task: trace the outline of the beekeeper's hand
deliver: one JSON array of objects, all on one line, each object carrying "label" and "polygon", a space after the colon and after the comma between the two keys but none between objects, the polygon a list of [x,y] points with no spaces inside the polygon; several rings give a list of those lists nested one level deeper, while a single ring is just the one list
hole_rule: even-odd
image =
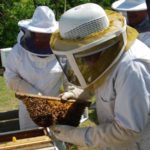
[{"label": "beekeeper's hand", "polygon": [[84,142],[85,135],[87,128],[82,128],[76,127],[65,125],[56,125],[49,128],[52,130],[53,134],[54,137],[59,140],[62,141],[74,144],[76,145],[80,145],[85,146],[85,140]]},{"label": "beekeeper's hand", "polygon": [[42,93],[40,92],[38,92],[37,95],[42,96]]},{"label": "beekeeper's hand", "polygon": [[67,91],[59,95],[59,97],[63,100],[75,99],[79,99],[80,95],[82,94],[84,90],[83,89],[71,84],[68,84],[68,88],[66,88]]},{"label": "beekeeper's hand", "polygon": [[90,93],[91,94],[90,92],[89,94],[89,92],[77,87],[74,87],[74,88],[70,90],[59,95],[59,97],[63,100],[75,99],[76,100],[88,100],[90,96],[91,97]]},{"label": "beekeeper's hand", "polygon": [[62,93],[58,96],[61,98],[61,99],[66,101],[67,100],[72,99],[76,99],[77,98],[75,94],[74,95],[73,91],[70,91]]}]

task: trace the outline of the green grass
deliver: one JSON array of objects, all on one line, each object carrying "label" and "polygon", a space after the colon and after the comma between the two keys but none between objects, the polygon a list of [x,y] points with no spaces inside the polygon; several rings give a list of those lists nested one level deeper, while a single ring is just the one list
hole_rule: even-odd
[{"label": "green grass", "polygon": [[14,92],[7,87],[5,83],[5,81],[3,77],[4,76],[0,76],[0,112],[11,110],[18,109],[18,101],[15,97]]}]

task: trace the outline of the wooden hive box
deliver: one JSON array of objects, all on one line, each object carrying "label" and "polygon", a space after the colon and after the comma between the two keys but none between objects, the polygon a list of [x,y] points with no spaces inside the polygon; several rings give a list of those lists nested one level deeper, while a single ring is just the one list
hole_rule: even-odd
[{"label": "wooden hive box", "polygon": [[49,137],[46,132],[43,128],[36,128],[38,129],[33,129],[21,131],[20,130],[11,132],[8,132],[0,134],[0,150],[38,150],[36,149],[45,150],[43,149],[51,150],[55,150],[55,148],[52,141]]}]

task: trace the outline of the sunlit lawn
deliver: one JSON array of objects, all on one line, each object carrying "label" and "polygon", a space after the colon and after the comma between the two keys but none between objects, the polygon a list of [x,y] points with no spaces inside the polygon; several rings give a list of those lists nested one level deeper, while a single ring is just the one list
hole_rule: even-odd
[{"label": "sunlit lawn", "polygon": [[0,77],[0,112],[5,111],[11,110],[18,109],[18,101],[19,100],[15,99],[14,92],[8,88],[7,87],[5,83],[4,79],[1,75]]}]

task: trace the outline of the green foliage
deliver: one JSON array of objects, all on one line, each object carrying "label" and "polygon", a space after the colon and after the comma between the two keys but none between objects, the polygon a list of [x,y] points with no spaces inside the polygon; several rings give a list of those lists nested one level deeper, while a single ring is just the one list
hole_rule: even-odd
[{"label": "green foliage", "polygon": [[23,19],[27,19],[31,18],[36,7],[41,5],[45,5],[50,7],[54,12],[56,16],[56,19],[59,20],[61,14],[65,11],[71,8],[80,4],[91,2],[99,4],[105,8],[110,8],[111,3],[116,0],[0,0],[0,48],[11,47],[16,43],[17,35],[19,31],[18,22],[18,21]]},{"label": "green foliage", "polygon": [[116,0],[102,0],[101,5],[108,9],[110,9],[111,4]]},{"label": "green foliage", "polygon": [[25,2],[25,0],[23,2],[18,0],[6,0],[8,1],[2,0],[0,3],[0,42],[1,48],[7,47],[11,47],[15,44],[18,32],[19,32],[18,21],[23,19],[30,18],[32,16],[34,9],[34,5],[29,1]]}]

